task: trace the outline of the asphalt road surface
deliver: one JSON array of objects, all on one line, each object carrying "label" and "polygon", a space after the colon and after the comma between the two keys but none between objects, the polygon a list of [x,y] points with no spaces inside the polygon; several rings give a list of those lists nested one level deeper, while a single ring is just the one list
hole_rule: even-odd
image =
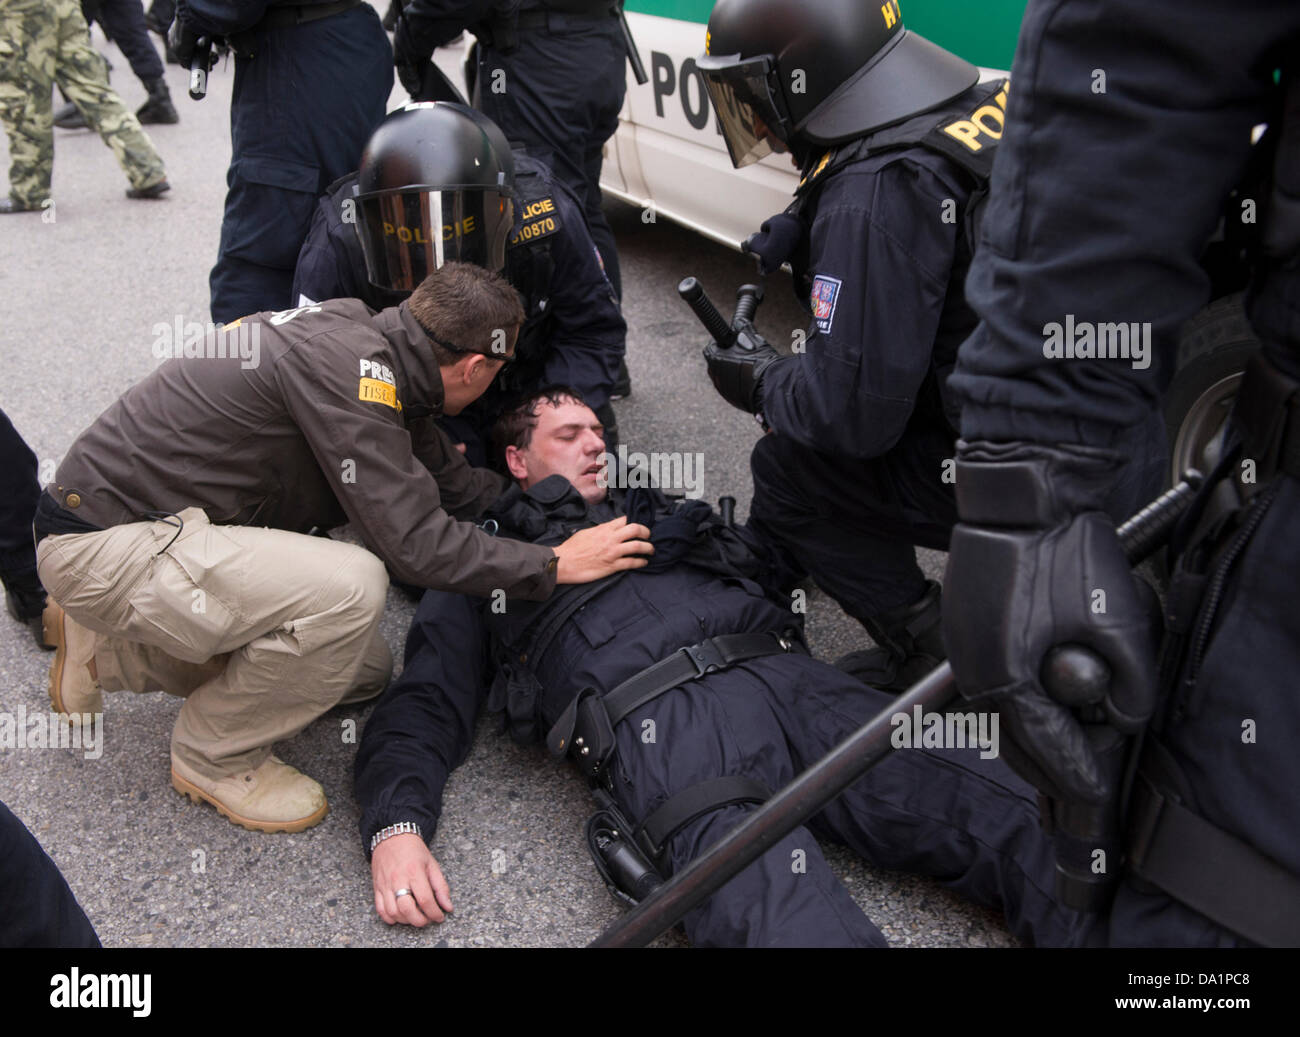
[{"label": "asphalt road surface", "polygon": [[[578,773],[538,748],[515,747],[488,718],[481,724],[472,754],[451,780],[433,849],[451,885],[455,914],[445,924],[421,930],[386,926],[374,913],[369,869],[361,849],[352,785],[353,756],[369,709],[337,709],[279,748],[277,754],[323,783],[332,809],[321,825],[298,835],[252,833],[175,793],[169,782],[169,734],[181,700],[162,694],[117,694],[106,698],[102,756],[71,749],[0,749],[0,797],[25,821],[63,872],[106,946],[576,946],[588,942],[621,913],[588,858],[581,830],[592,804]],[[37,453],[46,480],[71,441],[116,397],[153,368],[154,324],[208,319],[208,273],[216,254],[229,156],[228,113],[233,64],[213,71],[206,101],[189,100],[184,71],[168,65],[167,76],[182,122],[148,130],[165,160],[173,191],[155,203],[125,199],[126,180],[104,143],[90,132],[57,132],[52,213],[4,217],[0,229],[0,340],[5,370],[0,404]],[[617,405],[623,439],[631,449],[701,453],[706,499],[735,495],[742,520],[751,495],[747,455],[759,429],[714,394],[699,353],[705,337],[674,291],[680,278],[693,273],[728,311],[735,286],[754,277],[750,261],[664,220],[647,224],[639,210],[610,203],[623,268],[633,397]],[[857,901],[895,946],[1013,945],[999,916],[966,904],[934,882],[872,869],[842,848],[828,847],[830,861]],[[0,712],[45,711],[49,659],[9,617],[0,617]],[[868,643],[860,629],[815,590],[809,600],[809,634],[816,655],[830,659]],[[784,275],[773,279],[757,324],[772,341],[786,341],[803,322]],[[414,605],[393,589],[382,627],[398,660]],[[96,30],[96,42],[116,67],[112,82],[133,110],[146,98],[124,59]],[[942,555],[922,551],[922,565],[932,577],[942,574]],[[398,85],[389,107],[406,100]],[[685,945],[678,933],[661,943]]]}]

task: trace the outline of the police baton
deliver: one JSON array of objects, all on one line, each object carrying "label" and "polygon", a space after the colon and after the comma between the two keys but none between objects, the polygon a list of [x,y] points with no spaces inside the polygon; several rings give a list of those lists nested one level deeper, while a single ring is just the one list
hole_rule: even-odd
[{"label": "police baton", "polygon": [[616,5],[616,15],[619,21],[624,40],[627,57],[638,85],[645,85],[650,81],[629,26],[623,4],[621,2]]},{"label": "police baton", "polygon": [[190,77],[188,92],[190,97],[194,100],[202,100],[207,94],[207,78],[213,64],[213,41],[211,37],[206,35],[199,38],[190,61],[189,70]]},{"label": "police baton", "polygon": [[[851,736],[761,806],[758,810],[593,941],[590,947],[621,947],[644,946],[668,929],[766,851],[824,807],[891,752],[892,716],[921,707],[923,711],[941,712],[958,694],[950,664],[944,662]],[[1116,533],[1130,562],[1135,565],[1155,551],[1190,504],[1202,480],[1200,473],[1188,470],[1182,482],[1119,527]],[[1051,675],[1065,674],[1079,684],[1109,677],[1106,668],[1091,651],[1080,646],[1061,645],[1049,652],[1043,668]]]},{"label": "police baton", "polygon": [[421,78],[420,97],[413,99],[423,102],[452,102],[469,108],[469,103],[450,79],[430,57],[424,64],[420,74]]},{"label": "police baton", "polygon": [[687,303],[706,330],[721,348],[731,348],[739,345],[743,349],[754,349],[753,341],[744,331],[744,325],[751,324],[759,306],[764,298],[764,290],[761,285],[749,284],[743,285],[737,292],[738,300],[736,309],[730,324],[714,306],[702,285],[693,277],[688,277],[679,283],[678,290],[679,296]]}]

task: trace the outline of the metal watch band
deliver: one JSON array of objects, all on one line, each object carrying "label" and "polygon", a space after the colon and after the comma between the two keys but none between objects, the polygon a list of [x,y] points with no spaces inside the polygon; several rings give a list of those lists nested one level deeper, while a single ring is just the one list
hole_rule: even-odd
[{"label": "metal watch band", "polygon": [[399,834],[414,834],[422,838],[422,833],[417,823],[405,821],[396,824],[390,825],[379,830],[372,837],[370,845],[371,854],[382,841]]}]

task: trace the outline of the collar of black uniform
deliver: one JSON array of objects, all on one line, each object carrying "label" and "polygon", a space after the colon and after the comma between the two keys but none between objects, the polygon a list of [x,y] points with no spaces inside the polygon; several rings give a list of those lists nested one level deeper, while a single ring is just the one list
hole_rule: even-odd
[{"label": "collar of black uniform", "polygon": [[487,516],[497,519],[504,528],[515,530],[531,538],[539,536],[546,523],[557,520],[564,523],[580,524],[589,519],[596,522],[608,521],[621,513],[619,503],[608,496],[597,504],[589,505],[574,486],[563,475],[552,475],[526,490],[513,483],[488,510]]}]

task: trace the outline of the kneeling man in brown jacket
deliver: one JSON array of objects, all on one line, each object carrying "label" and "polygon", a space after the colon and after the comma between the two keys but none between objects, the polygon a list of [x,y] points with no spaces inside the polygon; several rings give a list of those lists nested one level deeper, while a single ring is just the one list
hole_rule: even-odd
[{"label": "kneeling man in brown jacket", "polygon": [[[115,402],[74,442],[41,499],[35,522],[39,574],[51,600],[45,619],[47,639],[58,646],[50,677],[50,702],[60,714],[98,713],[102,691],[168,692],[185,698],[171,741],[171,781],[178,791],[209,802],[235,823],[262,831],[299,831],[323,820],[328,807],[320,784],[271,755],[272,743],[293,736],[333,706],[379,695],[388,681],[393,661],[378,628],[386,599],[387,571],[420,587],[541,600],[559,583],[582,583],[646,563],[648,529],[622,520],[578,533],[554,549],[491,536],[471,523],[507,486],[502,476],[469,466],[434,421],[475,401],[511,356],[524,312],[507,281],[477,266],[450,262],[432,273],[402,305],[376,313],[353,299],[246,317],[216,333],[201,351],[175,345],[174,355]],[[308,533],[351,522],[365,548]]]}]

